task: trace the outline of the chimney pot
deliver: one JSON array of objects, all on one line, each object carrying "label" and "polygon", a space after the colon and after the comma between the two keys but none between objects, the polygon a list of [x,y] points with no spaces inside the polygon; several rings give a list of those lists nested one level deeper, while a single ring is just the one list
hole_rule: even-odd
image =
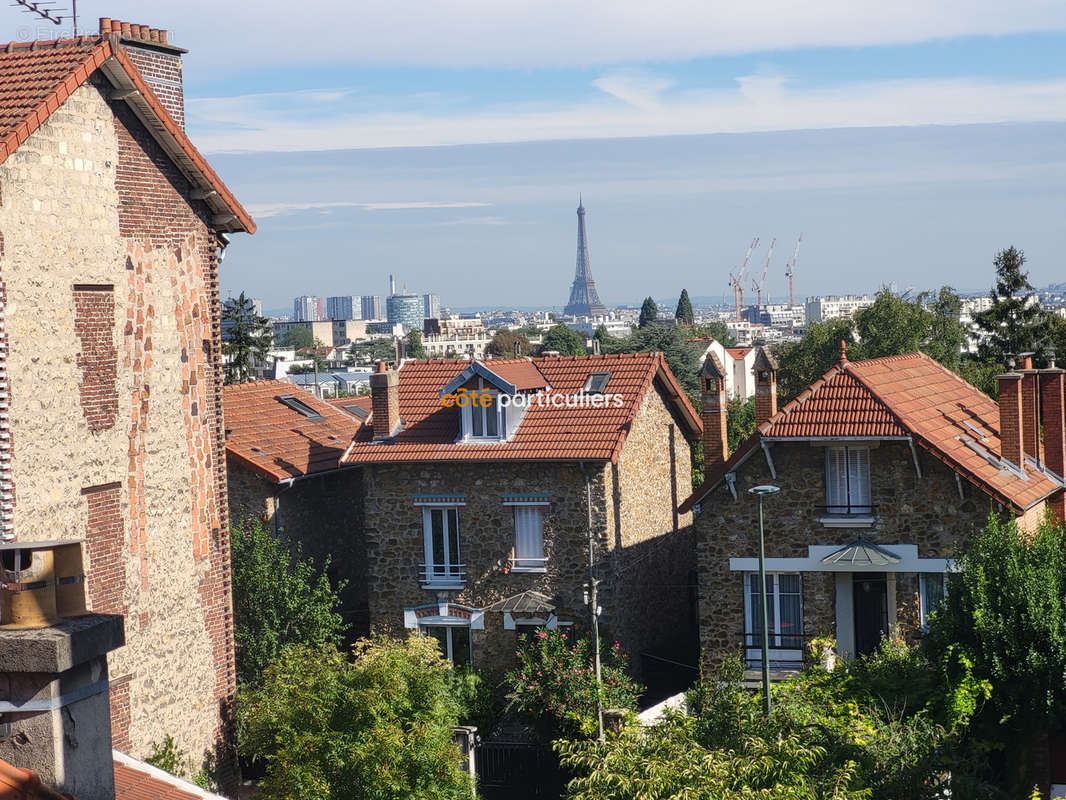
[{"label": "chimney pot", "polygon": [[131,24],[125,21],[121,22],[120,31],[122,36],[127,37],[131,37]]},{"label": "chimney pot", "polygon": [[159,29],[158,34],[159,32],[159,42],[163,44],[168,44],[168,31],[165,29]]},{"label": "chimney pot", "polygon": [[111,21],[111,33],[121,33],[121,28],[122,24],[120,20],[115,19]]},{"label": "chimney pot", "polygon": [[154,42],[159,42],[159,30],[152,28],[149,32],[149,39]]},{"label": "chimney pot", "polygon": [[105,34],[111,32],[111,25],[112,21],[111,18],[101,17],[99,20],[99,30],[100,34]]}]

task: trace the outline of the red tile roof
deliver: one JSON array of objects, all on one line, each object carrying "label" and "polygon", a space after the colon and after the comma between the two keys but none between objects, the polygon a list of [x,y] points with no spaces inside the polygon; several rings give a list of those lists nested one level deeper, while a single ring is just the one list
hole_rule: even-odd
[{"label": "red tile roof", "polygon": [[753,347],[733,347],[731,348],[725,348],[728,353],[736,360],[742,360],[752,351]]},{"label": "red tile roof", "polygon": [[526,358],[504,360],[498,359],[482,362],[485,367],[504,380],[515,386],[517,391],[524,391],[542,389],[547,387],[548,383],[542,372],[538,368],[532,359]]},{"label": "red tile roof", "polygon": [[366,416],[361,418],[355,414],[352,415],[364,422],[368,421],[372,408],[372,398],[368,395],[362,395],[354,397],[326,398],[325,402],[350,414],[349,407],[353,407],[363,410]]},{"label": "red tile roof", "polygon": [[221,796],[204,790],[192,783],[173,776],[147,764],[114,750],[115,800],[225,800]]},{"label": "red tile roof", "polygon": [[[339,466],[339,459],[363,424],[351,415],[284,381],[269,380],[223,387],[223,415],[229,437],[226,442],[227,455],[274,482],[335,469]],[[280,395],[292,395],[321,416],[322,420],[314,420],[276,399]]]},{"label": "red tile roof", "polygon": [[90,75],[99,69],[116,88],[137,91],[127,101],[152,135],[190,180],[200,188],[216,192],[205,200],[220,217],[216,224],[220,230],[255,232],[255,223],[189,140],[184,131],[170,116],[156,97],[119,43],[117,35],[0,45],[0,163],[4,162]]},{"label": "red tile roof", "polygon": [[774,416],[726,462],[707,473],[704,484],[680,507],[685,511],[704,497],[759,446],[761,440],[853,437],[869,439],[907,437],[994,498],[1021,511],[1031,507],[1060,488],[1050,477],[1027,465],[1025,479],[998,464],[1002,451],[999,436],[999,404],[928,356],[916,353],[858,362],[842,361]]},{"label": "red tile roof", "polygon": [[442,460],[616,460],[644,396],[654,384],[664,393],[688,439],[700,437],[701,422],[660,352],[590,356],[494,360],[483,363],[485,367],[498,373],[509,370],[508,380],[522,372],[532,380],[531,364],[552,388],[540,396],[578,395],[592,371],[612,373],[603,392],[623,396],[621,408],[556,408],[531,402],[512,440],[501,443],[483,444],[457,443],[460,408],[441,406],[440,389],[471,365],[469,361],[441,360],[409,361],[399,371],[399,404],[404,426],[390,443],[372,442],[373,433],[369,425],[360,431],[344,459],[344,463],[412,462]]}]

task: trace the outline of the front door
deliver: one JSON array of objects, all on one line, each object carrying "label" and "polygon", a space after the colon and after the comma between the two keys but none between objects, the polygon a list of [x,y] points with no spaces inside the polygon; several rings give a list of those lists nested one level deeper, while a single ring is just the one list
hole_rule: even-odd
[{"label": "front door", "polygon": [[853,573],[853,600],[856,655],[868,655],[876,650],[880,641],[888,632],[887,586],[885,573]]}]

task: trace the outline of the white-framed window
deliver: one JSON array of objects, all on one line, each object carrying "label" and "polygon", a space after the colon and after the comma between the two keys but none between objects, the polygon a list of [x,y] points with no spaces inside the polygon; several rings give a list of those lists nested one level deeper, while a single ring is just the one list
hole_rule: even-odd
[{"label": "white-framed window", "polygon": [[463,565],[460,558],[459,533],[459,506],[426,506],[422,507],[424,540],[424,550],[423,581],[428,584],[441,585],[461,584],[464,580]]},{"label": "white-framed window", "polygon": [[547,560],[544,554],[543,525],[545,505],[525,504],[512,506],[515,526],[514,558],[512,560],[512,568],[516,571],[545,571]]},{"label": "white-framed window", "polygon": [[506,437],[506,409],[499,404],[499,391],[479,377],[476,395],[480,399],[488,391],[492,398],[492,404],[474,406],[472,401],[473,391],[467,396],[472,399],[461,407],[462,434],[465,439],[499,440]]},{"label": "white-framed window", "polygon": [[835,446],[826,448],[826,512],[833,516],[856,515],[868,515],[872,513],[870,486],[870,448],[863,446]]},{"label": "white-framed window", "polygon": [[[766,580],[769,644],[772,649],[783,651],[772,660],[790,661],[802,659],[803,639],[802,584],[801,574],[795,573],[766,573]],[[758,651],[761,646],[762,626],[762,609],[758,573],[746,573],[745,578],[745,616],[746,620],[745,645],[749,650],[749,661],[751,650]],[[756,652],[756,659],[762,657]]]},{"label": "white-framed window", "polygon": [[929,615],[939,607],[945,599],[947,590],[946,573],[919,573],[920,622],[922,630],[928,630],[929,624]]},{"label": "white-framed window", "polygon": [[455,625],[426,625],[420,627],[420,632],[424,635],[437,639],[441,652],[453,667],[460,668],[473,665],[471,629],[467,626]]}]

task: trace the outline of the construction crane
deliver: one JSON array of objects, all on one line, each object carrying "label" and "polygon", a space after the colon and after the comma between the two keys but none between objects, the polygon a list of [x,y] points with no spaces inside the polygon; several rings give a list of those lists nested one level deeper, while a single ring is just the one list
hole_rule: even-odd
[{"label": "construction crane", "polygon": [[[763,297],[767,276],[768,269],[772,256],[776,242],[776,237],[774,237],[771,242],[760,281],[752,281],[752,288],[757,292],[758,300],[758,306],[762,308],[763,302]],[[767,292],[767,302],[769,302],[769,295]]]},{"label": "construction crane", "polygon": [[741,267],[736,274],[730,272],[729,276],[730,280],[730,284],[734,291],[735,309],[735,317],[736,321],[741,321],[741,310],[743,303],[743,283],[752,253],[759,243],[759,237],[755,237],[749,246],[745,258]]},{"label": "construction crane", "polygon": [[786,266],[785,274],[788,279],[789,287],[789,306],[795,306],[794,295],[794,272],[802,239],[802,231],[798,238],[792,258]]}]

